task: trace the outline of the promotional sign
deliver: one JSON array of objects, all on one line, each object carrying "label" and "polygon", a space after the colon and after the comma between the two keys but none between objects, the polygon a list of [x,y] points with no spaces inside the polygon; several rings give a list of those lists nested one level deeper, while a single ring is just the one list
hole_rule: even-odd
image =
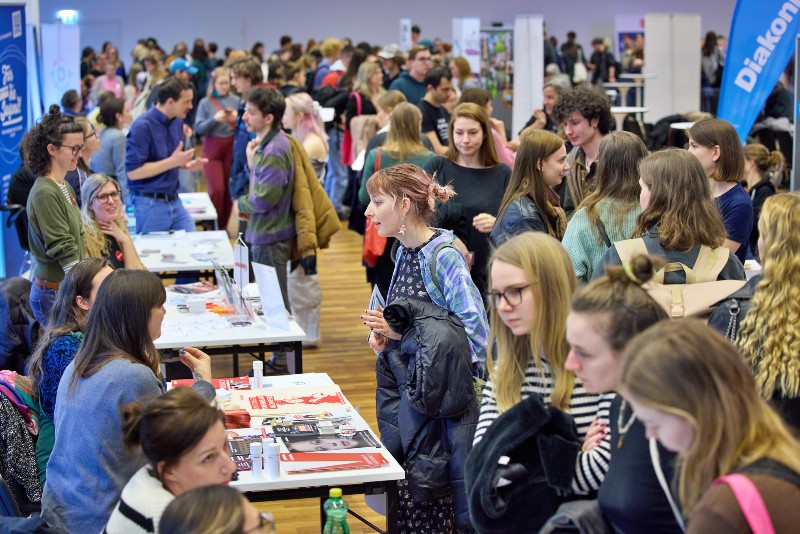
[{"label": "promotional sign", "polygon": [[[25,22],[24,6],[0,5],[0,196],[0,204],[5,204],[11,176],[21,164],[19,153],[20,142],[27,129],[27,72]],[[0,278],[16,274],[23,257],[14,226],[7,229],[4,224],[0,239]]]},{"label": "promotional sign", "polygon": [[60,24],[41,24],[42,49],[43,95],[46,110],[51,104],[59,104],[63,95],[67,90],[74,89],[80,93],[80,40],[80,32],[79,27]]},{"label": "promotional sign", "polygon": [[479,73],[481,68],[481,51],[480,18],[455,18],[452,20],[453,44],[452,57],[464,57],[468,62],[473,73]]},{"label": "promotional sign", "polygon": [[800,27],[800,0],[739,0],[736,5],[732,22],[724,68],[717,116],[733,124],[741,140],[744,141],[756,118],[794,51],[794,41]]}]

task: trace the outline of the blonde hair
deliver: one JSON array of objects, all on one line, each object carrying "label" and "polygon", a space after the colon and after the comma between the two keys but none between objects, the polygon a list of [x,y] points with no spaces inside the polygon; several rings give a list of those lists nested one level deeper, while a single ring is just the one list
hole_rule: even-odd
[{"label": "blonde hair", "polygon": [[458,68],[459,75],[458,77],[459,87],[468,80],[473,77],[471,68],[466,58],[458,56],[450,61]]},{"label": "blonde hair", "polygon": [[763,144],[758,143],[755,143],[744,146],[743,151],[745,160],[756,162],[755,163],[759,173],[763,179],[770,178],[772,174],[779,172],[784,162],[784,156],[780,151],[774,150],[770,152]]},{"label": "blonde hair", "polygon": [[532,361],[540,373],[544,374],[542,356],[546,357],[554,384],[551,396],[551,405],[569,412],[575,379],[573,374],[565,370],[564,366],[569,350],[566,338],[566,321],[570,308],[570,300],[577,287],[577,282],[569,256],[558,240],[544,233],[536,232],[527,232],[510,239],[494,251],[488,265],[490,289],[492,285],[491,268],[495,261],[505,262],[523,271],[533,294],[533,325],[530,333],[524,336],[515,336],[503,322],[494,306],[490,310],[490,337],[487,364],[499,412],[503,413],[521,401],[521,391],[527,369]]},{"label": "blonde hair", "polygon": [[353,91],[360,92],[375,103],[378,96],[386,92],[386,91],[381,85],[374,94],[370,84],[370,78],[381,68],[379,64],[374,62],[366,61],[357,68],[356,80],[353,87]]},{"label": "blonde hair", "polygon": [[378,108],[389,115],[397,105],[403,102],[407,102],[405,95],[401,92],[397,90],[389,90],[379,95],[376,102]]},{"label": "blonde hair", "polygon": [[420,140],[421,113],[417,106],[401,101],[393,110],[390,117],[390,127],[383,150],[391,155],[395,160],[405,160],[412,157],[424,154],[428,152]]},{"label": "blonde hair", "polygon": [[763,279],[758,283],[752,301],[752,305],[744,320],[736,342],[753,370],[758,388],[763,398],[770,399],[776,394],[789,398],[800,397],[800,328],[796,322],[800,314],[800,233],[800,193],[785,193],[769,197],[763,205],[759,224],[764,250],[762,261]]},{"label": "blonde hair", "polygon": [[625,366],[622,379],[625,395],[657,410],[683,418],[694,428],[694,438],[686,450],[680,452],[677,465],[679,476],[678,489],[684,515],[688,518],[715,478],[731,473],[764,458],[771,458],[800,473],[800,445],[792,436],[780,417],[758,394],[752,374],[735,347],[719,334],[698,320],[680,319],[659,322],[635,337],[625,349]]},{"label": "blonde hair", "polygon": [[327,58],[331,58],[338,55],[342,51],[343,47],[343,43],[339,39],[333,38],[328,38],[323,41],[319,46],[319,50],[323,57]]},{"label": "blonde hair", "polygon": [[[86,179],[81,188],[82,205],[81,210],[81,217],[84,230],[87,256],[103,258],[109,256],[108,243],[97,223],[91,205],[97,192],[108,183],[112,183],[119,194],[120,186],[114,178],[101,174],[96,173],[91,175]],[[113,223],[128,234],[122,206],[121,196],[118,200],[120,207],[118,218]]]}]

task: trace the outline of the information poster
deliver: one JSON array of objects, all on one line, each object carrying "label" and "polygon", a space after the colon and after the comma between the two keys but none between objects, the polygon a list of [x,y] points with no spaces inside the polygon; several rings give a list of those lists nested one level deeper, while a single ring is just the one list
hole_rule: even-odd
[{"label": "information poster", "polygon": [[[7,196],[11,176],[21,164],[19,152],[19,146],[22,138],[27,129],[27,78],[25,22],[24,5],[0,5],[0,74],[2,78],[0,85],[0,182],[0,203],[4,203]],[[0,239],[0,278],[15,274],[22,260],[22,251],[19,245],[14,226],[7,228],[4,224]]]}]

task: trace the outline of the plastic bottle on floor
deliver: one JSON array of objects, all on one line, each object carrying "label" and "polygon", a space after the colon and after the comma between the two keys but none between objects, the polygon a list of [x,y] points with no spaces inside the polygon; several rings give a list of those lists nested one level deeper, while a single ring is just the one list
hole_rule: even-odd
[{"label": "plastic bottle on floor", "polygon": [[348,506],[346,502],[342,498],[342,490],[339,488],[331,488],[329,491],[329,497],[325,502],[323,506],[326,514],[326,522],[323,530],[323,534],[350,534],[346,521]]}]

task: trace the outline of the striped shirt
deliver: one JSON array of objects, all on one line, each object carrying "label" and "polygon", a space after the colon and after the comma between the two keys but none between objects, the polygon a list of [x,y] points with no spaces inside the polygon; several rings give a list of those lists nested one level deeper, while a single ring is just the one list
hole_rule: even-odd
[{"label": "striped shirt", "polygon": [[[583,438],[596,417],[602,424],[609,425],[610,406],[615,394],[597,395],[588,394],[581,383],[576,381],[572,394],[569,413],[574,419],[579,437]],[[586,494],[599,488],[607,471],[610,458],[609,432],[598,446],[587,452],[580,452],[577,459],[576,472],[572,487],[577,494]],[[550,406],[553,387],[553,380],[548,363],[542,357],[542,370],[538,369],[533,361],[527,367],[521,390],[522,401],[532,394],[539,395],[545,405]],[[484,388],[479,419],[476,430],[473,445],[478,443],[487,429],[500,414],[497,405],[490,377]]]}]

